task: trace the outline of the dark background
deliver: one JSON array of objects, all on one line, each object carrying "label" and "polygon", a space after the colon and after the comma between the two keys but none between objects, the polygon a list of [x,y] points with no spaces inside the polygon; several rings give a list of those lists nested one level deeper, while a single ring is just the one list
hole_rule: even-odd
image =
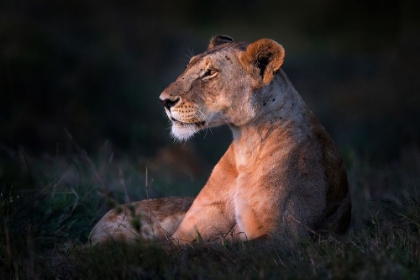
[{"label": "dark background", "polygon": [[[134,157],[151,157],[173,142],[169,135],[168,124],[158,97],[161,91],[182,72],[191,55],[204,51],[211,36],[218,34],[228,34],[238,41],[250,42],[264,37],[273,38],[287,49],[284,69],[297,89],[325,126],[342,150],[350,149],[369,156],[376,162],[389,161],[397,157],[403,147],[420,144],[420,24],[417,1],[394,1],[389,4],[384,2],[323,0],[317,1],[220,1],[101,1],[97,0],[49,1],[18,0],[2,2],[0,9],[0,150],[24,150],[31,155],[62,153],[69,153],[71,144],[65,131],[69,132],[76,143],[91,154],[96,154],[107,141],[117,153],[124,153]],[[219,128],[196,136],[190,143],[210,165],[216,162],[232,138],[227,128]]]}]

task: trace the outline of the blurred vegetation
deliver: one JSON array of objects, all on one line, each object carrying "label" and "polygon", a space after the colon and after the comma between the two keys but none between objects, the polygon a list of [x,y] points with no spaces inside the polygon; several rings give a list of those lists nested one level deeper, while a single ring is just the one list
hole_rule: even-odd
[{"label": "blurred vegetation", "polygon": [[[62,146],[59,152],[66,153],[68,148],[63,130],[67,129],[81,146],[96,153],[107,139],[118,149],[136,155],[151,155],[171,142],[166,129],[168,124],[157,98],[161,91],[180,74],[191,56],[204,50],[210,37],[215,34],[229,34],[239,41],[251,41],[264,37],[273,38],[284,45],[287,53],[284,68],[301,94],[320,118],[340,146],[349,146],[383,159],[395,158],[403,144],[419,143],[420,82],[417,77],[420,69],[420,22],[415,11],[419,6],[415,1],[396,1],[386,4],[373,1],[254,1],[140,1],[107,2],[97,1],[40,1],[19,0],[2,2],[0,8],[0,144],[13,149],[21,148],[34,153],[55,152],[57,143]],[[214,164],[222,153],[230,139],[228,129],[214,129],[214,134],[196,138],[194,142],[207,160]]]},{"label": "blurred vegetation", "polygon": [[[97,158],[91,158],[81,149],[68,158],[44,156],[40,158],[28,157],[21,153],[12,154],[10,164],[19,175],[17,180],[8,186],[3,186],[0,197],[0,279],[7,279],[174,279],[275,279],[279,277],[287,279],[310,278],[417,279],[420,275],[420,158],[420,148],[408,147],[400,152],[401,156],[390,165],[380,168],[371,165],[369,158],[360,157],[355,151],[349,150],[347,154],[348,175],[353,203],[353,214],[351,227],[347,235],[322,238],[316,241],[304,240],[297,244],[289,244],[279,240],[263,246],[249,242],[200,243],[184,247],[141,242],[131,245],[111,243],[106,246],[84,246],[90,230],[115,200],[122,203],[156,196],[160,192],[165,195],[195,195],[202,186],[202,182],[191,182],[189,178],[172,177],[171,182],[166,182],[161,176],[147,177],[136,169],[136,163],[127,158],[109,160],[110,156],[107,148]],[[22,182],[37,182],[38,186],[34,189],[22,189]]]}]

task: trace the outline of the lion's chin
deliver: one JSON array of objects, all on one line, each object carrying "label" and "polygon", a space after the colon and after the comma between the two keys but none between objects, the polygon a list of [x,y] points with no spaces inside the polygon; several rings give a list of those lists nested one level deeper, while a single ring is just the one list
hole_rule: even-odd
[{"label": "lion's chin", "polygon": [[185,141],[192,137],[192,136],[200,130],[199,125],[195,124],[190,124],[182,123],[177,121],[173,121],[172,123],[171,134],[174,138],[180,141]]}]

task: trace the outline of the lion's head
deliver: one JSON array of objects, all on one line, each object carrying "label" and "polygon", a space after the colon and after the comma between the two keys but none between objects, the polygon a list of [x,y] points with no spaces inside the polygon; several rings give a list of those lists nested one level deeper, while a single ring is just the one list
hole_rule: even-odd
[{"label": "lion's head", "polygon": [[[234,239],[248,240],[253,239],[265,240],[278,236],[282,238],[305,237],[312,233],[330,231],[343,234],[349,226],[351,215],[351,198],[348,190],[346,172],[339,152],[331,138],[280,68],[284,59],[284,48],[271,39],[262,39],[250,44],[236,43],[228,36],[217,36],[212,38],[207,51],[191,59],[184,73],[161,94],[160,99],[172,124],[172,134],[176,139],[185,140],[201,129],[226,124],[230,126],[233,133],[233,141],[213,170],[206,184],[191,204],[191,199],[175,199],[161,200],[151,213],[148,201],[139,202],[137,208],[143,213],[142,209],[148,209],[147,217],[142,219],[142,223],[153,229],[151,237],[167,240],[167,233],[171,234],[170,239],[180,244],[201,240]],[[105,233],[106,229],[119,228],[122,221],[107,221],[107,214],[92,231],[95,237]],[[117,231],[126,237],[134,231],[125,219],[128,230]],[[175,212],[181,202],[185,206],[181,211]],[[142,228],[140,235],[149,234],[149,230]],[[148,220],[149,214],[160,218]],[[164,229],[165,235],[159,233],[160,228]]]},{"label": "lion's head", "polygon": [[279,70],[283,63],[285,53],[283,47],[271,39],[261,39],[251,44],[243,43],[235,43],[232,38],[222,35],[212,37],[207,51],[202,54],[192,57],[185,71],[169,86],[163,92],[160,97],[168,117],[172,122],[172,135],[179,140],[186,140],[201,129],[226,124],[233,126],[241,126],[254,118],[258,107],[255,93],[262,89],[272,82],[274,76]]}]

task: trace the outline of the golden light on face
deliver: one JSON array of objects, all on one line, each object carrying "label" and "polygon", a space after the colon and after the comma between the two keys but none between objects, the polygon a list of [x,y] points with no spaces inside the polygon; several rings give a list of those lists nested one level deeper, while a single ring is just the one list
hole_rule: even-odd
[{"label": "golden light on face", "polygon": [[[171,125],[171,133],[174,138],[185,141],[202,129],[225,124],[229,125],[233,133],[233,140],[226,152],[214,168],[209,179],[188,210],[179,214],[166,211],[159,221],[173,233],[169,238],[178,244],[193,242],[198,237],[206,241],[231,239],[246,240],[258,238],[263,240],[278,236],[290,238],[303,238],[316,231],[344,233],[349,225],[351,214],[351,202],[344,165],[337,148],[330,137],[280,68],[283,64],[285,52],[282,46],[270,39],[262,39],[250,44],[236,43],[228,36],[218,36],[211,38],[208,51],[192,58],[186,70],[161,93],[160,98]],[[168,205],[177,206],[173,198],[168,200]],[[163,213],[157,207],[151,213]],[[104,227],[113,222],[104,220]],[[145,233],[150,231],[150,227],[143,229]],[[156,225],[153,221],[148,224]]]}]

